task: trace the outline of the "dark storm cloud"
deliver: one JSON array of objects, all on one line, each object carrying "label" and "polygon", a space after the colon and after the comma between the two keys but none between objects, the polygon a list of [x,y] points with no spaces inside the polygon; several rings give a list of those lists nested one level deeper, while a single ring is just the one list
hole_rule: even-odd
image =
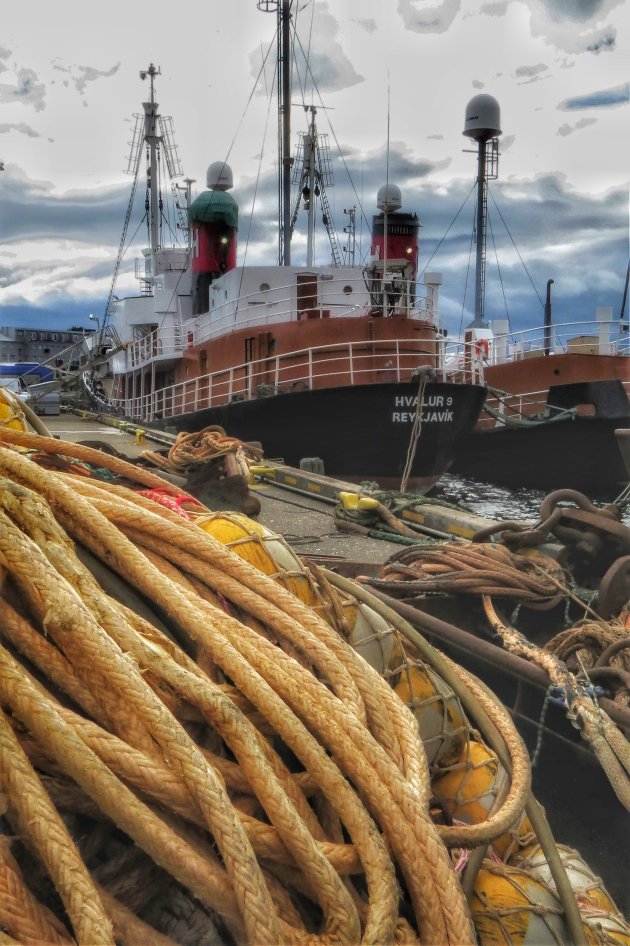
[{"label": "dark storm cloud", "polygon": [[398,0],[398,12],[401,17],[406,28],[415,32],[428,33],[443,33],[452,25],[461,8],[461,0],[444,0],[436,4],[426,0]]},{"label": "dark storm cloud", "polygon": [[46,92],[44,84],[37,81],[39,76],[31,69],[21,67],[16,73],[16,84],[0,83],[0,101],[5,103],[18,102],[25,105],[30,105],[38,112],[45,108],[45,98]]},{"label": "dark storm cloud", "polygon": [[564,20],[568,19],[580,22],[584,22],[590,20],[601,12],[604,5],[604,0],[544,0],[544,5],[552,18],[555,20]]},{"label": "dark storm cloud", "polygon": [[[505,318],[504,302],[495,257],[495,245],[513,327],[525,328],[542,322],[542,308],[496,208],[498,206],[541,298],[548,278],[556,279],[554,309],[556,321],[594,320],[596,307],[610,305],[617,309],[621,300],[628,255],[628,235],[626,214],[627,194],[622,188],[603,195],[583,195],[568,187],[563,175],[546,175],[529,182],[497,182],[490,187],[486,316],[491,319]],[[466,292],[465,324],[472,311],[472,283],[466,285],[474,212],[474,195],[471,196],[428,269],[443,272],[442,311],[447,317],[451,331],[458,331],[463,300]],[[421,269],[426,264],[468,193],[467,185],[454,181],[443,197],[432,196],[426,184],[418,191],[417,208],[422,220]],[[474,271],[474,248],[470,259]]]},{"label": "dark storm cloud", "polygon": [[89,191],[72,191],[62,194],[56,194],[51,182],[33,181],[16,168],[8,164],[0,191],[0,239],[3,243],[28,239],[42,239],[53,238],[76,240],[90,244],[117,243],[128,202],[129,186],[119,186]]},{"label": "dark storm cloud", "polygon": [[576,110],[596,108],[604,108],[623,104],[627,104],[629,99],[630,85],[626,83],[615,87],[591,93],[581,96],[566,99],[559,104],[558,108],[564,110]]},{"label": "dark storm cloud", "polygon": [[587,51],[597,54],[603,51],[612,51],[616,44],[616,36],[613,30],[613,32],[602,36],[600,39],[586,47]]}]

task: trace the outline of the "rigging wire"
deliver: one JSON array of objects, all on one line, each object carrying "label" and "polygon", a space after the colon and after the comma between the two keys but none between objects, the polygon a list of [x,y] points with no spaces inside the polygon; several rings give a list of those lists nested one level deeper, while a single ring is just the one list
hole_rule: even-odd
[{"label": "rigging wire", "polygon": [[531,276],[516,244],[499,208],[491,191],[489,191],[492,201],[507,232],[526,273],[535,292],[541,306],[544,310],[544,304],[540,296]]},{"label": "rigging wire", "polygon": [[[259,83],[260,79],[263,74],[270,53],[276,41],[277,33],[277,28],[260,67],[241,115],[223,163],[224,167],[228,161]],[[161,328],[170,312],[171,305],[176,295],[182,280],[189,265],[192,254],[192,247],[187,249],[183,268],[175,284],[159,327]],[[134,182],[128,213],[128,219],[130,216],[137,183],[137,178],[142,151],[140,147],[138,154]],[[105,313],[104,323],[107,317],[109,305],[113,296],[119,263],[115,272]],[[127,219],[122,238],[118,257],[122,258],[126,233]],[[204,213],[208,211],[212,202],[210,199]]]},{"label": "rigging wire", "polygon": [[475,204],[473,220],[473,226],[471,229],[471,237],[470,244],[464,291],[462,303],[462,307],[459,330],[458,334],[459,334],[460,339],[462,334],[464,316],[469,277],[473,246],[474,242],[474,221],[476,218],[476,206]]},{"label": "rigging wire", "polygon": [[435,249],[424,266],[418,277],[419,278],[425,273],[428,267],[440,248],[452,228],[476,187],[476,182],[475,182],[457,211],[456,215],[452,220],[444,234],[439,241]]},{"label": "rigging wire", "polygon": [[[370,237],[372,236],[372,232],[369,220],[365,214],[364,208],[355,186],[354,182],[336,134],[331,122],[326,114],[327,122],[333,139],[335,143],[341,160],[351,185],[356,200],[359,206],[361,219],[365,221]],[[313,85],[322,108],[325,108],[323,104],[323,99],[314,75],[309,65],[308,70],[312,80]],[[305,59],[304,49],[298,36],[296,34],[295,38]]]},{"label": "rigging wire", "polygon": [[[237,311],[238,313],[240,301],[242,297],[242,287],[248,250],[250,239],[256,200],[260,178],[265,146],[273,93],[268,98],[267,112],[259,158],[257,173],[252,200],[251,212],[249,216],[248,229],[240,275],[239,287],[235,315]],[[272,82],[272,91],[277,74],[277,67],[274,73],[274,82]]]},{"label": "rigging wire", "polygon": [[506,316],[510,333],[512,335],[512,328],[504,285],[502,277],[494,235],[490,216],[488,213],[488,222],[492,243],[494,250],[497,269],[498,274],[505,307]]}]

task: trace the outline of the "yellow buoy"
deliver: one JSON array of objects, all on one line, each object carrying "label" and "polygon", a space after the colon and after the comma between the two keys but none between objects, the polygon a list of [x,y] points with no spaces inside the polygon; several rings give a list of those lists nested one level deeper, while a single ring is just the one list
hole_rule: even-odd
[{"label": "yellow buoy", "polygon": [[460,702],[451,689],[432,668],[409,655],[400,640],[396,638],[391,659],[389,682],[399,697],[411,710],[416,718],[429,765],[443,769],[450,766],[458,760],[467,745],[469,728]]},{"label": "yellow buoy", "polygon": [[474,924],[480,946],[558,946],[569,941],[568,932],[559,900],[544,883],[522,870],[486,861],[477,876],[469,903]]},{"label": "yellow buoy", "polygon": [[321,601],[310,576],[298,558],[282,537],[242,514],[227,512],[218,512],[212,514],[195,517],[196,524],[206,532],[263,573],[271,576],[306,604],[312,607],[321,606]]},{"label": "yellow buoy", "polygon": [[26,420],[20,406],[19,400],[12,395],[10,391],[0,386],[0,425],[14,430],[23,431],[27,430]]},{"label": "yellow buoy", "polygon": [[[601,879],[596,876],[578,852],[560,843],[557,848],[580,908],[584,907],[607,913],[618,914],[619,910],[605,888]],[[556,893],[555,884],[548,863],[540,846],[534,843],[525,848],[512,858],[510,863],[532,874],[545,883]]]},{"label": "yellow buoy", "polygon": [[468,824],[477,824],[485,821],[494,808],[497,797],[506,784],[507,776],[504,770],[500,767],[496,756],[482,743],[471,739],[466,742],[458,758],[447,771],[437,777],[432,783],[433,795],[453,819]]},{"label": "yellow buoy", "polygon": [[579,907],[588,943],[597,946],[630,946],[630,925],[619,913],[615,915],[591,908],[583,908]]},{"label": "yellow buoy", "polygon": [[521,851],[535,842],[535,836],[533,827],[524,811],[514,825],[506,832],[494,841],[492,846],[495,852],[502,860],[512,863],[512,859]]},{"label": "yellow buoy", "polygon": [[350,603],[343,602],[345,619],[351,629],[350,642],[352,646],[379,674],[383,675],[390,664],[394,644],[395,634],[393,630],[383,618],[367,605],[354,600]]}]

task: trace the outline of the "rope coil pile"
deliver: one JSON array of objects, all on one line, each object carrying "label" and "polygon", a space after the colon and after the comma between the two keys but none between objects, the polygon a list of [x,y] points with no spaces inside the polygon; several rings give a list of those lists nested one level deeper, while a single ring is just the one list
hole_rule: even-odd
[{"label": "rope coil pile", "polygon": [[241,473],[247,477],[250,463],[259,463],[263,455],[261,449],[233,437],[229,437],[223,428],[217,425],[212,425],[198,432],[189,433],[183,432],[178,433],[174,444],[170,447],[166,456],[154,451],[143,451],[140,455],[141,459],[147,461],[169,473],[183,475],[192,469],[233,453]]},{"label": "rope coil pile", "polygon": [[[325,572],[317,569],[303,601],[289,591],[302,576],[293,573],[282,585],[253,567],[176,511],[124,486],[41,468],[15,449],[0,445],[0,819],[18,843],[0,838],[0,942],[116,943],[173,946],[232,944],[476,944],[466,891],[480,890],[476,877],[489,844],[496,856],[523,845],[524,808],[531,818],[529,757],[508,715],[473,677],[461,670],[457,697],[392,625],[374,635],[384,654],[382,677],[347,642],[355,637],[362,592],[342,598]],[[112,594],[118,575],[151,605],[141,614]],[[490,716],[500,751],[487,749],[472,726]],[[27,434],[0,429],[0,441],[33,448]],[[147,474],[125,464],[117,473],[145,487]],[[436,728],[424,747],[417,734],[430,713]],[[93,557],[107,576],[100,584],[84,563]],[[574,917],[570,932],[576,945],[588,941]],[[52,439],[50,452],[73,455],[73,447]],[[103,455],[102,466],[123,462]]]}]

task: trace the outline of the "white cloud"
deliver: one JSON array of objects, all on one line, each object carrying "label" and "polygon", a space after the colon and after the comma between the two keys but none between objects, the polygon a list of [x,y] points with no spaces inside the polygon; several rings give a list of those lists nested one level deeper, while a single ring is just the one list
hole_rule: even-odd
[{"label": "white cloud", "polygon": [[31,106],[37,111],[42,111],[45,107],[44,101],[46,93],[44,84],[38,82],[38,75],[30,68],[21,68],[16,71],[16,81],[14,85],[4,83],[0,83],[0,103],[18,102],[26,106]]}]

